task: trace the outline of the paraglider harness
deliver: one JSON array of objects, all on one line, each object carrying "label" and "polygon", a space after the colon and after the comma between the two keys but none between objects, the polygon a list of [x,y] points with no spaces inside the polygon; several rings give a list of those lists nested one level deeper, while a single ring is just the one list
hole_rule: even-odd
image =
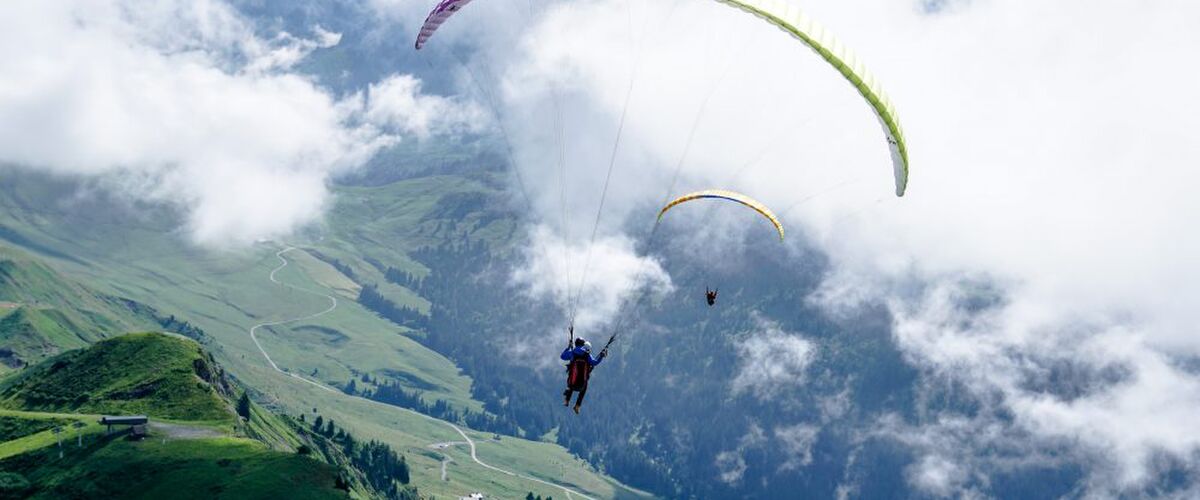
[{"label": "paraglider harness", "polygon": [[587,384],[593,367],[589,363],[586,355],[582,356],[574,356],[567,366],[567,384],[568,388],[574,391],[582,390]]},{"label": "paraglider harness", "polygon": [[[582,356],[574,355],[566,367],[567,375],[567,385],[570,390],[576,391],[581,390],[587,386],[593,367],[589,361],[590,352]],[[617,335],[614,333],[600,352],[600,358],[606,357],[608,349],[615,339]],[[574,345],[575,340],[573,336],[573,325],[569,329],[570,345]]]}]

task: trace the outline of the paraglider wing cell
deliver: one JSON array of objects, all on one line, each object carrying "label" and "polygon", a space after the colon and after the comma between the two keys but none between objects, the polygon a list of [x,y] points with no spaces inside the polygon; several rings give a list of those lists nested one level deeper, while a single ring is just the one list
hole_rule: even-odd
[{"label": "paraglider wing cell", "polygon": [[872,108],[881,124],[887,140],[892,159],[895,180],[896,196],[903,196],[906,189],[909,171],[907,148],[901,127],[893,105],[875,79],[848,49],[828,32],[787,0],[716,0],[750,13],[773,24],[801,41],[831,65],[847,80],[851,83]]},{"label": "paraglider wing cell", "polygon": [[439,27],[443,23],[451,16],[473,0],[441,0],[435,7],[427,17],[419,33],[415,43],[415,49],[420,50],[427,41]]},{"label": "paraglider wing cell", "polygon": [[760,202],[742,194],[731,191],[712,189],[686,194],[671,201],[661,209],[658,217],[660,221],[666,212],[677,205],[687,202],[700,199],[719,199],[737,202],[754,210],[769,220],[777,231],[781,240],[784,238],[784,228],[776,215],[766,206]]}]

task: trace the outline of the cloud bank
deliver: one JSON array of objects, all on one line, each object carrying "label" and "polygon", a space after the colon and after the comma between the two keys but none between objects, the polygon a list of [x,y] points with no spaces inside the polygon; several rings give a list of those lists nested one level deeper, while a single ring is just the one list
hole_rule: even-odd
[{"label": "cloud bank", "polygon": [[733,395],[748,392],[763,400],[768,400],[786,389],[802,386],[806,379],[806,369],[814,357],[816,348],[812,342],[799,335],[783,331],[777,323],[757,317],[757,330],[737,343],[739,362],[738,372],[731,383]]},{"label": "cloud bank", "polygon": [[282,32],[265,39],[255,35],[253,24],[224,2],[212,0],[145,3],[120,0],[76,2],[9,2],[0,10],[0,140],[0,163],[68,175],[104,179],[106,184],[133,198],[178,207],[185,216],[186,232],[196,244],[221,248],[284,235],[318,218],[329,201],[328,179],[358,166],[378,150],[408,135],[424,137],[478,123],[475,108],[447,99],[420,95],[419,82],[406,75],[395,75],[373,86],[369,94],[336,97],[290,68],[313,51],[338,44],[341,36],[316,26],[303,36]]},{"label": "cloud bank", "polygon": [[[645,286],[660,293],[669,293],[673,288],[670,278],[655,259],[637,255],[632,238],[616,236],[600,238],[591,246],[587,240],[565,241],[555,236],[552,230],[543,225],[533,230],[531,243],[527,248],[529,266],[516,269],[512,276],[513,283],[524,289],[533,297],[563,304],[567,314],[575,313],[574,323],[580,335],[600,330],[602,326],[609,324],[623,309],[636,287]],[[582,281],[582,272],[567,275],[568,270],[586,268],[593,279]],[[544,333],[547,338],[560,338],[563,332],[556,330]],[[571,258],[579,261],[568,263]]]}]

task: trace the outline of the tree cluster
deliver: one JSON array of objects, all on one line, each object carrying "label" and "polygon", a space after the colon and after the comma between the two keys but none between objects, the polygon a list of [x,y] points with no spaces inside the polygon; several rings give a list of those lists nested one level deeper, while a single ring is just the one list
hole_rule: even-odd
[{"label": "tree cluster", "polygon": [[388,444],[373,440],[365,442],[358,441],[349,433],[338,427],[332,419],[326,419],[319,414],[314,420],[309,430],[312,434],[325,438],[323,442],[337,446],[353,468],[361,473],[371,488],[391,499],[418,499],[415,488],[405,486],[410,482],[410,473],[405,457],[397,453]]},{"label": "tree cluster", "polygon": [[379,293],[377,285],[371,285],[363,286],[357,299],[359,303],[388,320],[399,325],[415,329],[422,328],[426,323],[426,317],[417,310],[403,305],[398,305]]},{"label": "tree cluster", "polygon": [[393,267],[387,267],[384,276],[387,281],[402,286],[411,290],[419,290],[421,286],[421,280],[408,272],[402,271]]},{"label": "tree cluster", "polygon": [[333,267],[341,273],[352,280],[356,278],[354,270],[348,265],[340,261],[339,259],[327,256],[322,253],[315,250],[309,250],[309,253],[319,260],[323,261]]}]

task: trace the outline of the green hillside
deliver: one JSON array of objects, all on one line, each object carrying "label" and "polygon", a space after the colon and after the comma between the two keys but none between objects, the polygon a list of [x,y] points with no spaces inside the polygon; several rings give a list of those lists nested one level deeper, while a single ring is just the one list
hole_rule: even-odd
[{"label": "green hillside", "polygon": [[142,330],[157,326],[152,318],[130,307],[132,302],[99,292],[61,274],[41,259],[5,246],[0,246],[0,374],[34,363],[64,350],[80,348],[111,335],[132,330]]},{"label": "green hillside", "polygon": [[213,363],[193,341],[158,334],[145,333],[125,335],[102,341],[87,349],[68,352],[49,359],[14,376],[0,386],[0,405],[6,408],[40,411],[90,413],[145,414],[163,418],[191,420],[232,420],[232,413],[217,391],[229,391]]},{"label": "green hillside", "polygon": [[68,424],[72,421],[65,419],[52,418],[42,419],[30,419],[17,416],[0,414],[0,443],[8,442],[34,434],[48,430],[54,427]]},{"label": "green hillside", "polygon": [[[195,341],[159,333],[121,335],[79,350],[66,352],[0,381],[3,408],[0,415],[0,497],[71,498],[115,497],[150,498],[288,497],[293,498],[373,497],[414,498],[417,491],[405,486],[409,474],[403,458],[384,444],[361,442],[331,423],[316,430],[301,422],[275,414],[251,402],[243,389],[224,375],[224,369]],[[149,437],[134,442],[124,438],[125,432],[108,435],[99,424],[99,414],[133,414],[150,415]],[[64,430],[65,448],[54,430]]]},{"label": "green hillside", "polygon": [[81,448],[76,445],[74,431],[67,431],[61,459],[53,438],[44,440],[43,446],[0,460],[0,469],[9,477],[0,479],[0,497],[67,498],[295,498],[307,499],[346,498],[347,492],[336,489],[338,471],[336,467],[297,454],[274,451],[258,441],[232,437],[205,437],[190,439],[178,439],[152,434],[150,438],[140,441],[128,441],[121,435],[105,436],[98,426],[84,431]]},{"label": "green hillside", "polygon": [[0,370],[9,371],[21,368],[28,364],[56,354],[65,349],[72,349],[86,346],[88,341],[77,332],[84,331],[60,310],[20,305],[0,311],[0,347]]}]

